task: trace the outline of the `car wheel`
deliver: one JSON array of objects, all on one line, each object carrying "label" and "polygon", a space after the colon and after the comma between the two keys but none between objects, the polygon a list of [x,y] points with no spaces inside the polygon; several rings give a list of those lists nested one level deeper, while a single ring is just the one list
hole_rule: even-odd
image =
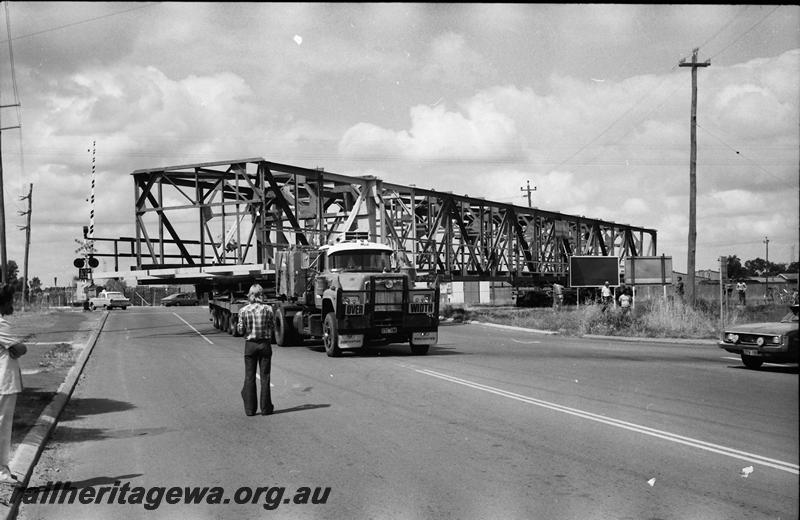
[{"label": "car wheel", "polygon": [[763,364],[763,360],[759,357],[755,356],[751,356],[742,354],[741,358],[743,363],[747,368],[754,369],[760,368]]},{"label": "car wheel", "polygon": [[323,325],[323,341],[326,353],[330,357],[337,357],[341,355],[341,351],[338,345],[338,328],[335,313],[331,312],[326,315]]}]

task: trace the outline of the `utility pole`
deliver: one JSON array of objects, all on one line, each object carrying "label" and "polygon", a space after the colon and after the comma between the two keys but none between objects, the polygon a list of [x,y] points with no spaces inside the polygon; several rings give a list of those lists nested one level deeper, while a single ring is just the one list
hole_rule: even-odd
[{"label": "utility pole", "polygon": [[32,206],[32,193],[33,185],[32,182],[29,186],[29,194],[20,198],[20,200],[28,199],[28,210],[25,212],[19,212],[20,215],[27,215],[27,226],[20,226],[20,229],[26,231],[26,240],[24,261],[23,268],[22,310],[25,310],[26,303],[29,299],[28,276],[28,267],[30,243]]},{"label": "utility pole", "polygon": [[521,187],[520,190],[523,191],[527,192],[528,208],[532,207],[531,191],[537,191],[537,187],[535,185],[532,189],[530,185],[530,180],[526,181],[527,185],[527,187]]},{"label": "utility pole", "polygon": [[765,273],[766,277],[765,292],[765,302],[767,301],[767,297],[769,293],[769,250],[768,246],[769,244],[769,240],[766,236],[763,242],[766,246],[766,265],[765,269],[766,269]]},{"label": "utility pole", "polygon": [[[16,128],[20,128],[20,125],[5,127],[0,127],[0,285],[8,282],[7,264],[8,264],[6,240],[6,229],[3,177],[2,154],[2,131]],[[14,104],[0,106],[0,109],[12,107],[19,107],[18,103]]]},{"label": "utility pole", "polygon": [[683,59],[679,62],[679,67],[691,67],[692,89],[692,98],[690,124],[690,183],[689,224],[687,260],[687,276],[688,280],[687,300],[692,307],[695,302],[695,282],[696,230],[696,125],[697,95],[697,68],[710,66],[710,59],[702,63],[697,62],[697,56],[699,49],[695,48],[692,55],[692,61],[688,63]]}]

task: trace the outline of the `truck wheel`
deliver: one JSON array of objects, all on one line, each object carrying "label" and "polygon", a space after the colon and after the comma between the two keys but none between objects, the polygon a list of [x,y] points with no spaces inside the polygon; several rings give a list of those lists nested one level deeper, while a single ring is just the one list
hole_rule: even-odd
[{"label": "truck wheel", "polygon": [[741,358],[743,363],[747,368],[754,369],[760,368],[764,362],[761,358],[754,356],[750,356],[742,354]]},{"label": "truck wheel", "polygon": [[338,328],[335,313],[331,312],[326,315],[323,325],[323,341],[327,355],[330,357],[337,357],[341,355],[341,351],[338,345]]},{"label": "truck wheel", "polygon": [[230,335],[236,337],[237,335],[237,326],[238,316],[231,314],[229,320],[229,327],[228,331]]},{"label": "truck wheel", "polygon": [[92,311],[96,310],[96,306],[92,303],[89,304],[89,309]]},{"label": "truck wheel", "polygon": [[221,329],[224,333],[229,331],[230,323],[230,316],[228,312],[223,310],[222,315]]},{"label": "truck wheel", "polygon": [[425,355],[428,353],[430,345],[414,345],[412,342],[411,346],[411,350],[412,354],[417,355]]},{"label": "truck wheel", "polygon": [[296,340],[296,336],[294,333],[293,324],[286,318],[284,309],[279,307],[275,315],[275,332],[274,330],[276,344],[280,346],[288,346],[294,344]]}]

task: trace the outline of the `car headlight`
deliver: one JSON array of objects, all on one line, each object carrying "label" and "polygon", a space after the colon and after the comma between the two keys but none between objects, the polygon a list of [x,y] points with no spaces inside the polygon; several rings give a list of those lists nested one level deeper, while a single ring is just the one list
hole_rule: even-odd
[{"label": "car headlight", "polygon": [[772,344],[779,345],[782,343],[782,336],[773,336],[771,339]]},{"label": "car headlight", "polygon": [[765,338],[762,336],[761,336],[757,338],[756,342],[757,346],[761,347],[763,346],[765,342]]},{"label": "car headlight", "polygon": [[415,294],[413,295],[412,296],[412,303],[430,303],[431,299],[431,298],[429,294]]},{"label": "car headlight", "polygon": [[361,296],[359,295],[347,295],[343,297],[343,303],[347,305],[360,305],[361,303]]},{"label": "car headlight", "polygon": [[725,337],[725,341],[732,343],[736,343],[738,340],[738,335],[736,334],[731,333],[727,333]]}]

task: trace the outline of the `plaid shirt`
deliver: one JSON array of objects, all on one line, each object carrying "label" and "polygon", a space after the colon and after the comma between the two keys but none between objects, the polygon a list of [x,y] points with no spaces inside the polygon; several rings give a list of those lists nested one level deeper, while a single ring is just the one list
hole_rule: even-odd
[{"label": "plaid shirt", "polygon": [[271,340],[274,325],[273,318],[273,311],[271,307],[260,302],[255,302],[247,305],[240,310],[239,317],[237,324],[237,333],[244,335],[246,340],[259,339],[264,339]]}]

